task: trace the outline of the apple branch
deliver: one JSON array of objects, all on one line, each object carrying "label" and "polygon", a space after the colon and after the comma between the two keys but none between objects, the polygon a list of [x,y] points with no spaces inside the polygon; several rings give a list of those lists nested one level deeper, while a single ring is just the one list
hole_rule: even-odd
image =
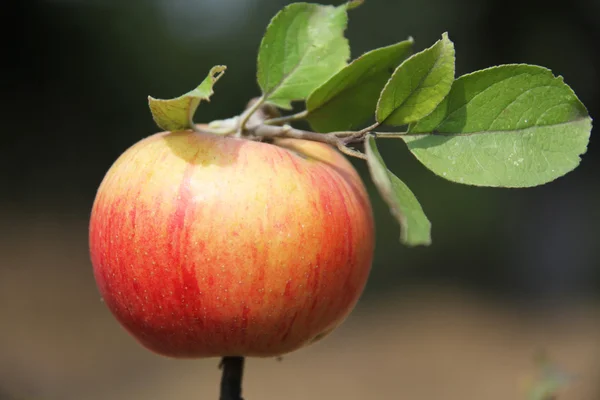
[{"label": "apple branch", "polygon": [[274,118],[269,119],[264,122],[265,124],[270,125],[279,125],[288,124],[295,121],[301,120],[307,117],[308,115],[308,110],[307,110],[291,115]]},{"label": "apple branch", "polygon": [[290,138],[321,142],[335,147],[344,154],[366,160],[366,155],[362,152],[349,147],[350,144],[363,142],[366,135],[381,125],[377,122],[359,131],[341,131],[326,133],[319,133],[294,128],[286,123],[303,119],[308,115],[307,111],[301,112],[288,116],[281,117],[276,107],[264,102],[264,98],[253,98],[248,104],[245,111],[241,116],[225,121],[215,121],[207,126],[198,126],[190,122],[194,131],[198,132],[225,136],[233,134],[238,137],[244,137],[251,140],[257,140],[281,138]]},{"label": "apple branch", "polygon": [[[326,143],[335,147],[343,153],[357,158],[366,159],[364,153],[353,149],[347,146],[349,143],[360,142],[365,133],[358,137],[353,136],[358,132],[335,132],[324,134],[296,129],[288,125],[277,126],[261,124],[250,130],[251,135],[257,139],[268,138],[290,138],[308,140]],[[352,137],[352,140],[346,140],[344,139]]]},{"label": "apple branch", "polygon": [[365,154],[352,148],[348,147],[349,144],[362,142],[367,134],[378,127],[379,123],[377,122],[359,131],[343,131],[327,133],[326,134],[296,129],[288,125],[279,126],[265,124],[267,123],[260,124],[251,129],[249,133],[258,139],[263,138],[274,138],[279,137],[309,140],[325,143],[334,146],[344,154],[366,160]]},{"label": "apple branch", "polygon": [[234,357],[230,356],[228,357],[223,357],[219,366],[222,370],[222,375],[220,391],[220,400],[243,400],[241,395],[242,389],[242,382],[245,357]]},{"label": "apple branch", "polygon": [[396,139],[401,138],[407,135],[409,133],[407,132],[370,132],[373,134],[377,136],[377,138],[388,139]]},{"label": "apple branch", "polygon": [[246,109],[240,117],[240,120],[238,134],[241,135],[245,128],[247,123],[255,112],[257,112],[263,106],[265,101],[264,97],[259,97],[257,98],[253,98],[248,104]]}]

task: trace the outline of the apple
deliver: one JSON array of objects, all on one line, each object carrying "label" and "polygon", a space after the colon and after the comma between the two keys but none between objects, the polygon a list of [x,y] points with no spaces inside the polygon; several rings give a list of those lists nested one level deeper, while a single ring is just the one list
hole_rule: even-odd
[{"label": "apple", "polygon": [[106,174],[98,190],[92,210],[89,231],[90,254],[97,286],[108,308],[124,328],[145,347],[162,355],[179,358],[238,356],[270,357],[294,351],[321,338],[338,326],[353,309],[366,284],[374,251],[374,225],[370,201],[359,175],[342,155],[326,144],[296,139],[277,139],[271,143],[184,131],[157,133],[135,144],[119,157]]}]

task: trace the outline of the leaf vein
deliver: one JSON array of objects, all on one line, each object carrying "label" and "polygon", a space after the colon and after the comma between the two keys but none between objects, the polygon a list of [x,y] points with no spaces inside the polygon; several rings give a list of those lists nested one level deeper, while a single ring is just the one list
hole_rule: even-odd
[{"label": "leaf vein", "polygon": [[531,72],[522,72],[515,75],[509,76],[498,81],[489,86],[474,96],[463,104],[458,108],[447,114],[446,117],[436,126],[438,127],[442,125],[453,115],[464,108],[470,103],[483,94],[497,85],[502,83],[507,80],[523,75],[531,75]]},{"label": "leaf vein", "polygon": [[532,91],[536,89],[544,88],[557,87],[553,85],[549,85],[545,84],[547,85],[542,85],[533,87],[526,90],[518,95],[508,104],[502,109],[501,109],[493,120],[489,125],[488,123],[488,128],[491,128],[497,120],[502,114],[502,113],[516,102],[523,96],[524,96]]}]

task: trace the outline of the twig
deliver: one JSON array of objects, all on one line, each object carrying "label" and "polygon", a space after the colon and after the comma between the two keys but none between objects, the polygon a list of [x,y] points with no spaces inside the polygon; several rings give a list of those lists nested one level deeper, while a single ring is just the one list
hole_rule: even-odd
[{"label": "twig", "polygon": [[223,357],[219,366],[222,370],[222,375],[220,393],[220,400],[244,400],[241,396],[242,390],[242,383],[244,364],[244,357],[233,357]]},{"label": "twig", "polygon": [[408,132],[374,132],[372,133],[376,134],[377,138],[388,139],[393,139],[400,138],[404,137],[408,135]]},{"label": "twig", "polygon": [[264,124],[271,125],[282,125],[299,120],[306,118],[308,115],[308,111],[306,110],[301,112],[291,115],[274,118],[269,119],[265,121],[264,120]]},{"label": "twig", "polygon": [[351,140],[349,140],[339,137],[340,136],[354,133],[346,132],[333,132],[325,134],[295,129],[288,125],[281,126],[265,125],[263,124],[256,127],[252,133],[259,138],[274,138],[278,137],[283,138],[291,138],[315,141],[325,143],[334,146],[344,154],[363,159],[366,159],[366,155],[359,151],[347,147],[347,144],[354,142],[358,142],[361,138],[355,137]]},{"label": "twig", "polygon": [[337,148],[343,153],[347,155],[359,158],[365,160],[367,159],[367,156],[363,153],[359,151],[346,146],[342,143],[338,143]]},{"label": "twig", "polygon": [[309,140],[325,143],[336,146],[339,142],[339,138],[331,134],[324,134],[296,129],[288,125],[283,126],[265,125],[263,124],[256,127],[252,132],[256,136],[260,138],[291,138]]},{"label": "twig", "polygon": [[365,135],[377,128],[380,124],[379,122],[375,122],[375,123],[359,131],[353,132],[339,132],[342,133],[352,133],[344,138],[344,143],[350,143],[360,141],[365,137]]},{"label": "twig", "polygon": [[265,112],[265,115],[258,119],[257,123],[248,124],[251,116],[262,108],[265,103],[264,97],[254,99],[249,103],[247,108],[241,116],[239,124],[237,127],[237,136],[244,136],[250,139],[259,140],[266,138],[270,139],[277,138],[293,138],[314,141],[328,144],[335,147],[344,154],[363,159],[367,159],[365,154],[347,146],[352,143],[362,142],[365,135],[377,128],[380,124],[377,122],[359,131],[341,131],[326,133],[319,133],[295,129],[286,123],[305,118],[308,114],[307,110],[302,112],[288,116],[268,118],[269,113]]},{"label": "twig", "polygon": [[256,111],[260,109],[264,102],[264,97],[260,97],[255,99],[249,106],[242,114],[240,118],[239,131],[239,135],[243,132],[249,119]]}]

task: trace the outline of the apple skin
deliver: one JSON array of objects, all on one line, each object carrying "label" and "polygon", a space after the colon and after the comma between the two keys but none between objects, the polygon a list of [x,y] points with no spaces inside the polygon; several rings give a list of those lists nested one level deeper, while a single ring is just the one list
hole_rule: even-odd
[{"label": "apple skin", "polygon": [[138,142],[121,155],[106,174],[98,190],[91,214],[89,237],[91,259],[98,289],[111,313],[143,346],[161,355],[178,358],[237,356],[269,357],[291,352],[319,339],[337,327],[353,309],[364,288],[370,271],[374,249],[374,226],[371,205],[362,181],[350,163],[337,151],[325,144],[295,139],[278,139],[274,144],[184,131],[159,133]]}]

